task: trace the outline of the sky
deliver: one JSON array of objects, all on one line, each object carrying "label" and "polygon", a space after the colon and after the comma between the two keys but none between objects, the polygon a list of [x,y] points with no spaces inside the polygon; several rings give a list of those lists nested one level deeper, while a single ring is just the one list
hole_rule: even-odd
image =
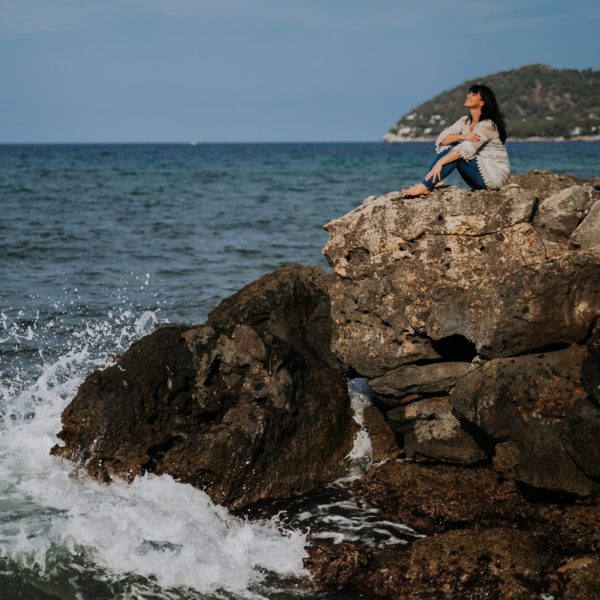
[{"label": "sky", "polygon": [[131,142],[378,141],[396,120],[420,103],[467,80],[538,62],[559,68],[600,69],[600,3],[596,0],[231,0],[0,0],[0,143]]}]

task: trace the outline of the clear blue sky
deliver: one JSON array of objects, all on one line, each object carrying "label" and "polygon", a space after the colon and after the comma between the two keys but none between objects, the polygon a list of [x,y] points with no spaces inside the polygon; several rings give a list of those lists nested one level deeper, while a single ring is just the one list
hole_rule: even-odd
[{"label": "clear blue sky", "polygon": [[542,63],[561,68],[600,68],[600,2],[594,0],[345,0],[0,0],[0,142],[192,141],[324,141],[377,140],[402,115],[421,102],[468,79],[532,63]]}]

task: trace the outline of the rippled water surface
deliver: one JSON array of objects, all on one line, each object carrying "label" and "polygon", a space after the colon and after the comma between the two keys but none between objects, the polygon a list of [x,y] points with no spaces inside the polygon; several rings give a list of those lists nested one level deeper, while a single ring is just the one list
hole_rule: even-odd
[{"label": "rippled water surface", "polygon": [[[328,238],[321,225],[356,207],[366,196],[396,190],[420,177],[431,159],[431,144],[392,144],[101,145],[45,146],[0,146],[0,597],[5,598],[161,598],[324,597],[307,590],[302,562],[307,539],[363,539],[375,544],[405,544],[415,534],[389,521],[354,498],[344,482],[281,507],[265,507],[252,522],[231,516],[202,493],[164,477],[146,477],[128,485],[101,486],[80,476],[47,455],[60,427],[60,414],[88,372],[110,361],[111,354],[122,352],[135,340],[164,322],[199,322],[223,298],[260,275],[290,261],[327,266],[320,252]],[[541,167],[587,177],[600,176],[600,143],[521,143],[509,145],[512,166],[517,173]],[[358,443],[358,463],[365,450]]]}]

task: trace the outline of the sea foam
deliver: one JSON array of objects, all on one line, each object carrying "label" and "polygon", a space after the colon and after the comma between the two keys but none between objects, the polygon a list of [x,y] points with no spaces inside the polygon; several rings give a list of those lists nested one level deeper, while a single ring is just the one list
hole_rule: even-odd
[{"label": "sea foam", "polygon": [[[147,476],[135,479],[130,485],[118,479],[111,485],[102,485],[76,472],[72,464],[50,456],[50,448],[57,442],[56,433],[61,429],[60,414],[89,371],[108,363],[111,349],[117,351],[156,326],[158,317],[151,311],[143,312],[137,319],[131,311],[122,311],[106,320],[86,323],[72,333],[70,349],[52,361],[46,362],[41,351],[37,372],[4,372],[0,381],[0,516],[0,560],[13,569],[23,570],[40,582],[69,580],[73,597],[78,594],[78,579],[135,580],[137,589],[187,589],[218,596],[222,593],[254,598],[256,587],[269,573],[279,576],[304,576],[305,535],[292,529],[286,529],[275,519],[251,522],[232,516],[225,508],[215,505],[205,493],[190,486],[178,483],[168,476]],[[28,338],[8,323],[4,314],[5,328],[13,341]],[[37,326],[33,336],[43,336],[44,327]]]}]

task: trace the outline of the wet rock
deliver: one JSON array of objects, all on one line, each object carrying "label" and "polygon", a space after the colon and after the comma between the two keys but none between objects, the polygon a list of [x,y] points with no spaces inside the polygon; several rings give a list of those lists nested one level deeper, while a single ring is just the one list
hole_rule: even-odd
[{"label": "wet rock", "polygon": [[135,343],[114,365],[90,374],[62,415],[63,429],[59,435],[65,444],[53,447],[52,454],[80,462],[90,474],[107,481],[114,474],[130,478],[148,472],[171,475],[176,479],[205,490],[215,502],[237,509],[266,498],[287,497],[307,491],[346,472],[344,456],[352,446],[352,429],[345,378],[329,348],[331,327],[326,275],[318,268],[289,266],[268,274],[221,303],[204,325],[193,327],[165,327]]},{"label": "wet rock", "polygon": [[493,463],[495,468],[534,489],[584,498],[591,497],[598,492],[598,486],[594,480],[598,475],[600,464],[598,457],[600,433],[600,409],[591,403],[579,381],[580,370],[585,348],[579,345],[561,351],[492,360],[467,374],[451,391],[450,403],[459,414],[485,435],[491,447],[495,445]]},{"label": "wet rock", "polygon": [[399,452],[399,448],[394,433],[382,413],[377,406],[372,405],[366,407],[363,412],[364,425],[370,437],[372,450],[372,460],[375,462],[397,458]]},{"label": "wet rock", "polygon": [[437,464],[424,465],[407,462],[393,462],[373,467],[365,477],[354,484],[355,491],[371,505],[381,510],[397,521],[404,523],[420,532],[439,532],[457,528],[463,528],[476,524],[481,527],[498,527],[530,520],[532,513],[531,505],[525,500],[514,483],[500,476],[488,467],[483,466],[466,469],[456,466]]},{"label": "wet rock", "polygon": [[546,562],[544,557],[539,554],[531,535],[525,532],[505,529],[452,531],[439,534],[415,542],[408,554],[405,567],[399,575],[409,598],[424,599],[435,597],[473,599],[497,597],[507,599],[535,598],[539,580]]},{"label": "wet rock", "polygon": [[366,546],[352,543],[344,543],[335,545],[324,544],[320,545],[312,545],[307,547],[308,557],[305,561],[317,586],[323,589],[347,589],[355,587],[355,581],[360,573],[367,572],[373,563],[373,551]]},{"label": "wet rock", "polygon": [[555,562],[576,555],[582,555],[600,552],[600,505],[574,505],[538,503],[530,504],[530,515],[528,521],[521,526],[531,530],[538,543],[538,547],[542,548]]},{"label": "wet rock", "polygon": [[561,597],[565,600],[597,600],[600,596],[600,558],[596,555],[576,558],[567,562],[558,569],[558,574],[560,575],[562,591]]},{"label": "wet rock", "polygon": [[436,598],[450,598],[458,600],[499,598],[515,600],[539,598],[539,582],[547,560],[539,554],[531,536],[525,532],[503,529],[453,531],[439,534],[416,541],[407,551],[390,553],[376,558],[368,549],[346,544],[311,551],[308,566],[322,587],[357,590],[370,596],[416,600]]},{"label": "wet rock", "polygon": [[399,433],[403,434],[403,447],[405,456],[415,459],[434,459],[439,461],[469,465],[486,459],[488,455],[484,451],[475,441],[471,435],[464,430],[455,415],[447,397],[433,397],[397,407],[387,412],[386,416],[392,428]]}]

